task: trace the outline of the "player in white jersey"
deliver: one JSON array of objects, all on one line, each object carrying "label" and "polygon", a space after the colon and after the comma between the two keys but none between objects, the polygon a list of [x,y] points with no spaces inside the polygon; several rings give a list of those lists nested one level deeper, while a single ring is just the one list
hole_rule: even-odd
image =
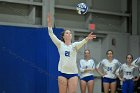
[{"label": "player in white jersey", "polygon": [[113,51],[112,50],[108,50],[106,53],[107,57],[107,59],[104,59],[100,62],[99,63],[96,67],[98,72],[103,78],[102,77],[103,81],[104,93],[109,93],[109,87],[111,91],[111,93],[115,93],[116,89],[116,74],[115,73],[117,69],[118,69],[121,64],[118,60],[113,58]]},{"label": "player in white jersey", "polygon": [[90,58],[90,50],[85,50],[84,55],[84,59],[81,59],[80,62],[80,67],[79,65],[80,69],[80,79],[81,93],[86,93],[86,87],[88,87],[88,93],[93,93],[94,82],[94,78],[93,74],[94,76],[93,72],[95,69],[95,65],[94,60]]},{"label": "player in white jersey", "polygon": [[48,32],[50,37],[56,46],[57,46],[60,57],[58,67],[59,74],[58,78],[59,92],[60,93],[76,93],[78,80],[78,70],[76,62],[77,51],[86,43],[87,43],[88,40],[93,40],[91,39],[96,38],[96,35],[92,35],[92,33],[89,34],[86,38],[79,42],[71,43],[72,37],[71,31],[69,30],[65,30],[62,34],[62,41],[57,38],[54,34],[52,28],[51,20],[51,16],[49,14],[48,19]]},{"label": "player in white jersey", "polygon": [[[123,82],[122,85],[122,93],[133,93],[134,91],[134,81],[137,81],[139,78],[139,76],[135,78],[134,76],[134,72],[137,71],[135,66],[131,64],[133,59],[133,56],[130,54],[129,53],[126,57],[127,63],[125,63],[121,66],[120,66],[116,72],[117,75],[119,79]],[[121,76],[122,74],[122,78]]]}]

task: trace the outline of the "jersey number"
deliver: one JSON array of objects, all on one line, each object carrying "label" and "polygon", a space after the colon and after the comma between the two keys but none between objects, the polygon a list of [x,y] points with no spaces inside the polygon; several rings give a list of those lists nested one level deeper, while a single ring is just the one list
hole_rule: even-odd
[{"label": "jersey number", "polygon": [[65,51],[65,56],[70,57],[70,51]]},{"label": "jersey number", "polygon": [[107,69],[108,71],[112,71],[112,67],[108,67]]},{"label": "jersey number", "polygon": [[127,75],[131,75],[131,72],[127,72],[126,71]]}]

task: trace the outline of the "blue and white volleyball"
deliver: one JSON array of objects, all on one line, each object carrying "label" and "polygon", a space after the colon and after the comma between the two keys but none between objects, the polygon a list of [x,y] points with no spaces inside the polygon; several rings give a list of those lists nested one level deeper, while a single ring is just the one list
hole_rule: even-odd
[{"label": "blue and white volleyball", "polygon": [[78,12],[78,14],[86,14],[88,10],[88,8],[86,4],[84,3],[79,3],[76,8]]}]

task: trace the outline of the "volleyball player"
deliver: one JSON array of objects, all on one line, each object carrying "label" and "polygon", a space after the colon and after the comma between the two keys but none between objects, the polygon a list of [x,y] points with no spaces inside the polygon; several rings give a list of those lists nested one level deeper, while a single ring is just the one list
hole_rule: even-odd
[{"label": "volleyball player", "polygon": [[[119,68],[116,72],[116,73],[119,78],[123,83],[122,84],[122,93],[134,93],[134,81],[137,81],[139,78],[139,74],[136,78],[134,74],[135,72],[136,71],[137,71],[135,66],[131,64],[133,60],[133,56],[130,54],[129,53],[126,57],[127,62],[125,63],[121,66]],[[123,75],[122,77],[120,76]]]},{"label": "volleyball player", "polygon": [[80,69],[80,81],[81,93],[86,93],[86,88],[88,88],[88,93],[93,93],[94,85],[94,78],[93,74],[94,76],[93,72],[95,69],[95,65],[94,60],[90,58],[90,49],[89,51],[88,49],[84,51],[84,59],[81,59],[80,62],[80,67],[79,65]]},{"label": "volleyball player", "polygon": [[96,35],[92,35],[92,32],[85,38],[81,41],[80,42],[76,42],[72,43],[71,40],[72,42],[72,35],[70,30],[65,30],[62,34],[62,40],[59,40],[55,35],[53,32],[52,26],[51,17],[52,16],[48,15],[48,32],[50,37],[56,46],[57,46],[60,57],[58,67],[59,74],[58,79],[59,93],[76,93],[78,80],[78,70],[76,62],[77,51],[85,44],[90,40],[93,40],[91,39],[96,38]]},{"label": "volleyball player", "polygon": [[106,52],[107,58],[104,59],[100,62],[99,63],[96,67],[98,72],[102,77],[103,81],[103,85],[104,93],[109,93],[109,89],[111,92],[111,93],[115,93],[116,89],[116,77],[117,77],[115,73],[117,69],[118,69],[121,64],[118,60],[113,57],[113,51],[111,50],[109,50]]}]

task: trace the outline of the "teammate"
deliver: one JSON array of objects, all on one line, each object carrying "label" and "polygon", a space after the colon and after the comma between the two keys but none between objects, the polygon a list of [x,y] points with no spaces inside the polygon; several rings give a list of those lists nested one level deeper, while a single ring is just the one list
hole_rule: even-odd
[{"label": "teammate", "polygon": [[[134,81],[136,81],[140,78],[139,77],[138,75],[135,79],[134,72],[137,71],[135,66],[131,64],[133,59],[133,56],[130,54],[129,53],[126,57],[127,62],[125,63],[121,66],[119,68],[116,72],[117,75],[119,79],[123,82],[122,85],[122,93],[133,93],[134,91]],[[120,76],[123,75],[122,77]]]},{"label": "teammate", "polygon": [[62,34],[62,41],[57,38],[54,34],[52,28],[51,20],[51,16],[49,14],[48,16],[48,32],[50,37],[54,43],[57,47],[59,52],[60,57],[58,67],[59,74],[58,78],[59,92],[60,93],[76,93],[78,80],[78,70],[76,62],[77,51],[86,43],[89,41],[87,40],[93,40],[91,39],[96,38],[96,35],[92,35],[92,33],[89,34],[86,38],[79,42],[71,43],[72,37],[71,31],[69,30],[65,30]]},{"label": "teammate", "polygon": [[113,51],[112,50],[108,50],[106,53],[107,57],[107,59],[103,59],[96,67],[98,72],[103,78],[102,77],[103,81],[103,85],[104,93],[109,93],[109,89],[110,89],[111,93],[115,93],[116,89],[116,74],[115,73],[117,69],[118,69],[121,64],[117,59],[113,58]]},{"label": "teammate", "polygon": [[81,93],[86,93],[86,87],[88,87],[88,93],[93,93],[94,82],[94,78],[93,74],[94,76],[93,72],[95,69],[95,65],[94,60],[90,58],[90,50],[85,50],[84,54],[85,58],[80,60],[80,73],[81,71],[80,75],[80,79]]}]

